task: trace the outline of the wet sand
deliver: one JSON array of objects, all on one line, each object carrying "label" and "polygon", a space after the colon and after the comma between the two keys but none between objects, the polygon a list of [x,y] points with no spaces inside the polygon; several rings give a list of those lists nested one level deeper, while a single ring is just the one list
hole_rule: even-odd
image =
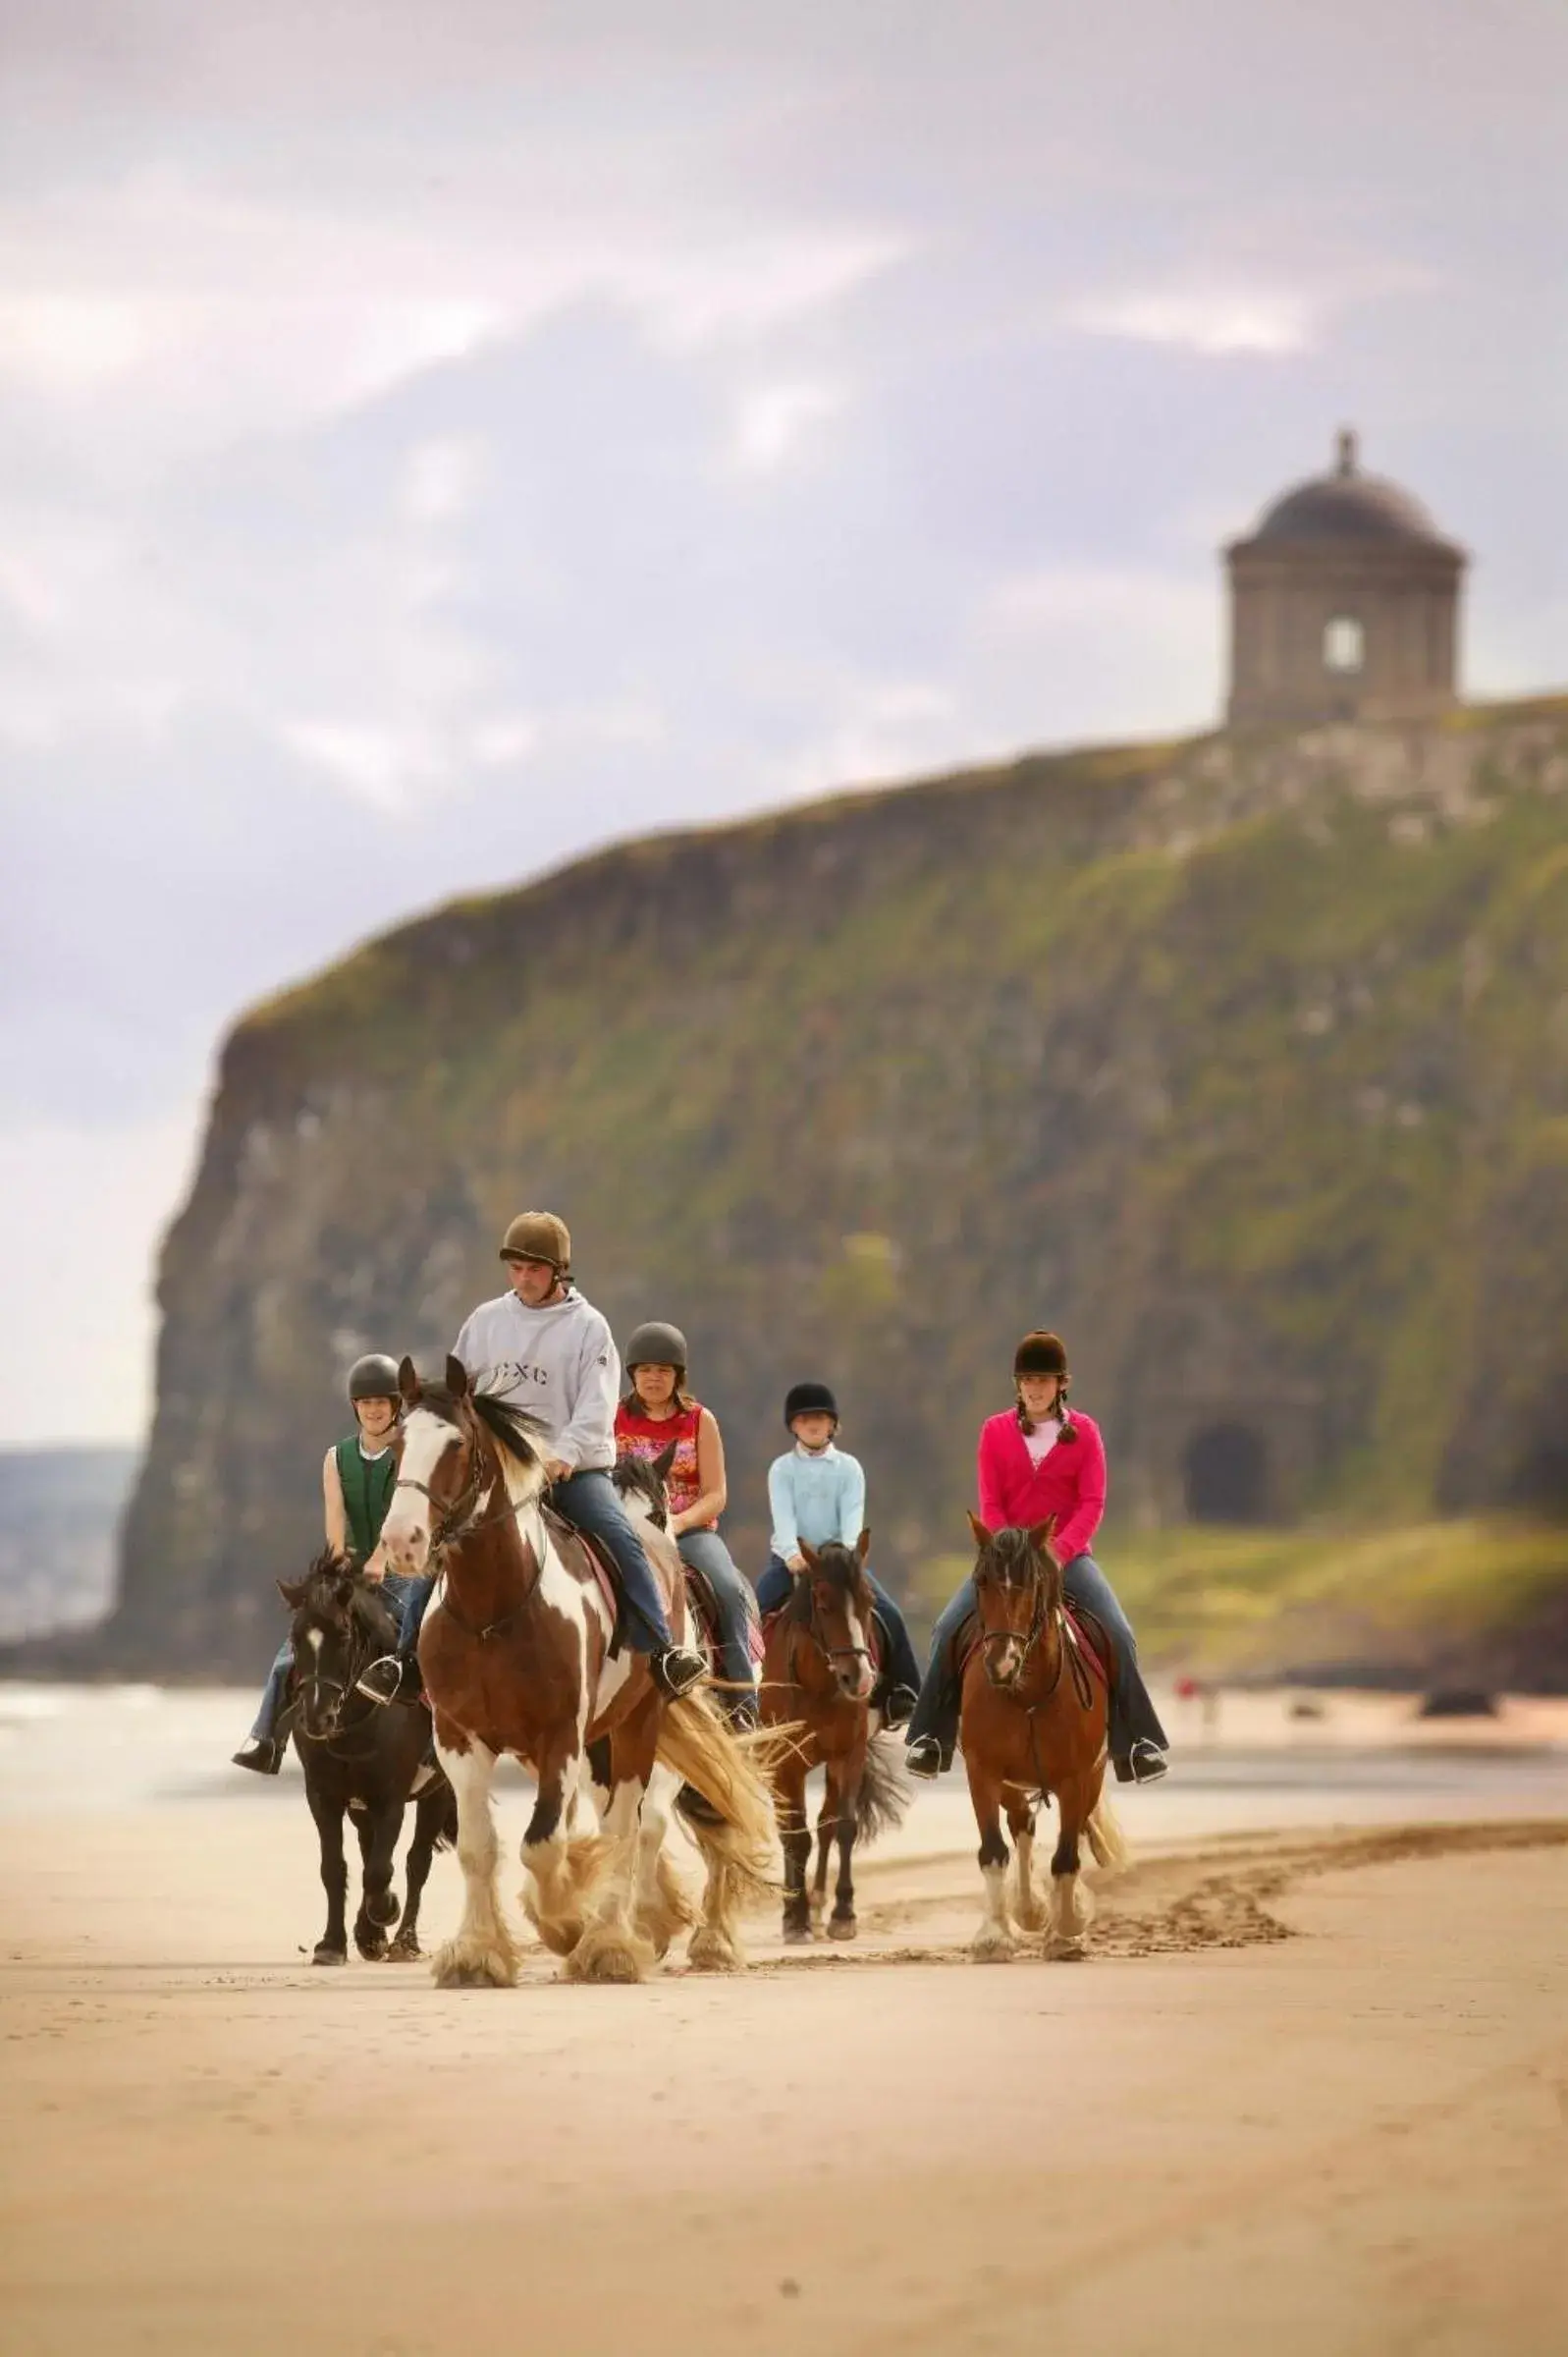
[{"label": "wet sand", "polygon": [[[1284,1823],[1259,1824],[1240,1759],[1244,1811],[1170,1784],[1124,1807],[1139,1858],[1102,1896],[1090,1962],[975,1967],[963,1957],[980,1900],[960,1793],[923,1796],[901,1837],[863,1869],[860,1942],[785,1953],[760,1917],[743,1978],[659,1977],[641,1989],[565,1987],[536,1950],[514,1993],[438,1993],[421,1966],[311,1970],[298,1951],[319,1930],[312,1837],[297,1790],[74,1811],[16,1805],[1,1826],[0,2349],[41,2357],[96,2351],[435,2357],[475,2346],[554,2350],[1008,2351],[1043,2342],[1064,2351],[1555,2352],[1568,2345],[1568,1779],[1560,1752],[1472,1781],[1446,1824],[1392,1781],[1380,1809],[1345,1809],[1343,1786],[1282,1783]],[[428,1894],[428,1937],[456,1918],[457,1867],[440,1859]]]}]

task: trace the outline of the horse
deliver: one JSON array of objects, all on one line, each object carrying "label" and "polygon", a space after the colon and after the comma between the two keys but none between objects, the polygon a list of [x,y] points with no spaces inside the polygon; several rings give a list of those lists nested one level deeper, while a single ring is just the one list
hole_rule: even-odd
[{"label": "horse", "polygon": [[[380,1539],[390,1564],[416,1573],[434,1559],[441,1576],[420,1633],[419,1664],[433,1712],[437,1752],[457,1797],[465,1909],[457,1934],[434,1958],[439,1986],[512,1986],[518,1955],[499,1903],[491,1789],[498,1758],[508,1753],[534,1770],[538,1795],[522,1840],[526,1908],[543,1942],[564,1958],[570,1979],[640,1981],[654,1963],[657,1944],[636,1918],[657,1914],[666,1897],[658,1872],[664,1833],[657,1796],[643,1814],[656,1762],[703,1794],[719,1822],[691,1828],[701,1849],[741,1876],[765,1874],[772,1852],[772,1802],[757,1767],[702,1698],[665,1699],[645,1658],[619,1645],[617,1613],[583,1539],[544,1509],[549,1441],[538,1423],[502,1398],[472,1389],[461,1361],[449,1355],[444,1382],[420,1377],[408,1357],[401,1362],[400,1470]],[[579,1807],[591,1744],[601,1742],[606,1797],[598,1839],[582,1837]],[[672,1581],[665,1602],[677,1642],[687,1623],[683,1581]]]},{"label": "horse", "polygon": [[[851,1858],[858,1839],[868,1842],[902,1822],[911,1794],[898,1746],[891,1735],[871,1729],[870,1699],[876,1683],[874,1594],[864,1569],[871,1534],[863,1530],[854,1550],[834,1541],[817,1550],[802,1542],[805,1570],[796,1574],[791,1599],[766,1625],[760,1712],[765,1726],[790,1728],[793,1735],[775,1771],[780,1832],[786,1869],[782,1937],[791,1945],[810,1941],[825,1909],[829,1852],[837,1839],[839,1860],[834,1907],[825,1927],[829,1938],[844,1942],[857,1936]],[[806,1811],[806,1777],[819,1764],[825,1771],[825,1793],[817,1824],[818,1847],[814,1890],[809,1897],[805,1887],[812,1843]]]},{"label": "horse", "polygon": [[[1003,1805],[1018,1853],[1013,1911],[1020,1929],[1048,1931],[1047,1955],[1061,1961],[1085,1956],[1093,1898],[1079,1883],[1081,1836],[1101,1866],[1120,1867],[1129,1854],[1103,1785],[1107,1754],[1108,1677],[1115,1674],[1108,1639],[1096,1627],[1106,1655],[1102,1668],[1066,1615],[1061,1571],[1049,1548],[1050,1523],[992,1531],[972,1512],[967,1516],[979,1552],[974,1576],[980,1629],[963,1667],[959,1736],[981,1841],[978,1856],[986,1891],[986,1911],[970,1949],[977,1961],[1004,1961],[1016,1951],[1007,1907],[1008,1851],[1000,1827]],[[1052,1795],[1058,1806],[1058,1838],[1051,1861],[1052,1889],[1049,1908],[1043,1908],[1032,1879],[1036,1806]]]},{"label": "horse", "polygon": [[[303,1770],[307,1800],[318,1832],[321,1879],[328,1896],[328,1924],[312,1954],[316,1966],[347,1964],[344,1811],[352,1813],[362,1858],[362,1893],[352,1933],[358,1953],[367,1960],[410,1961],[421,1955],[417,1934],[420,1900],[435,1850],[450,1846],[459,1833],[454,1793],[445,1779],[435,1775],[415,1799],[415,1829],[406,1862],[406,1893],[401,1915],[391,1885],[405,1809],[425,1758],[430,1717],[424,1709],[384,1711],[355,1695],[355,1679],[366,1664],[396,1641],[395,1620],[379,1591],[329,1549],[316,1558],[303,1580],[276,1582],[294,1617],[291,1628],[297,1663],[292,1736]],[[386,1927],[399,1926],[389,1946]]]}]

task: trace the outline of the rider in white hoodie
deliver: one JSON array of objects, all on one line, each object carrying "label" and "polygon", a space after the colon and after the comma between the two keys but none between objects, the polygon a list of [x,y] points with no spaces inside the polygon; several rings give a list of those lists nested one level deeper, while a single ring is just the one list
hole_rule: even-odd
[{"label": "rider in white hoodie", "polygon": [[[604,1543],[621,1574],[627,1610],[626,1643],[648,1655],[661,1689],[674,1696],[686,1692],[707,1672],[702,1656],[675,1644],[655,1575],[610,1478],[617,1456],[614,1426],[622,1370],[608,1323],[570,1285],[570,1237],[564,1222],[552,1213],[523,1213],[509,1225],[500,1252],[512,1275],[512,1290],[477,1307],[463,1324],[454,1348],[475,1385],[532,1415],[544,1429],[551,1503],[571,1524]],[[416,1581],[404,1610],[399,1655],[371,1665],[359,1681],[360,1689],[380,1701],[409,1698],[418,1691],[414,1660],[418,1630],[435,1579]]]}]

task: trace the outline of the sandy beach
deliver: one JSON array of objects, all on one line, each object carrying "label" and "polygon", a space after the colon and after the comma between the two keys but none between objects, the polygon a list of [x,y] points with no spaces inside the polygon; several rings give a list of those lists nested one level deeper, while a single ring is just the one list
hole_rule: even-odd
[{"label": "sandy beach", "polygon": [[[752,1970],[722,1981],[667,1970],[642,1989],[568,1988],[536,1949],[514,1993],[438,1993],[421,1966],[312,1970],[302,1956],[320,1926],[313,1840],[297,1786],[237,1788],[213,1759],[241,1698],[49,1697],[0,1696],[0,1871],[4,1884],[0,2349],[43,2357],[104,2350],[432,2357],[477,2345],[555,2349],[1009,2350],[1046,2338],[1065,2350],[1556,2351],[1568,2344],[1568,1728],[1561,1706],[1522,1705],[1464,1734],[1412,1726],[1408,1706],[1337,1699],[1303,1725],[1278,1701],[1238,1703],[1166,1785],[1125,1803],[1134,1866],[1102,1891],[1091,1961],[980,1968],[963,1955],[979,1913],[972,1828],[961,1788],[923,1793],[900,1836],[863,1862],[859,1943],[784,1953],[766,1915],[751,1927]],[[427,1900],[427,1943],[456,1918],[458,1869],[439,1860]],[[511,1787],[501,1813],[513,1842],[525,1797]]]}]

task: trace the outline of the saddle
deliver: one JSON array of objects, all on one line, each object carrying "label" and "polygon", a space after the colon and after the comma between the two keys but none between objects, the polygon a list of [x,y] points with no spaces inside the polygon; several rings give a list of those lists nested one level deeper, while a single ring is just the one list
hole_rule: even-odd
[{"label": "saddle", "polygon": [[[1064,1603],[1063,1610],[1066,1642],[1074,1647],[1088,1670],[1108,1690],[1113,1652],[1107,1631],[1099,1618],[1083,1607]],[[981,1629],[978,1614],[971,1614],[960,1625],[953,1643],[952,1660],[954,1677],[961,1680],[969,1662],[981,1644]]]}]

